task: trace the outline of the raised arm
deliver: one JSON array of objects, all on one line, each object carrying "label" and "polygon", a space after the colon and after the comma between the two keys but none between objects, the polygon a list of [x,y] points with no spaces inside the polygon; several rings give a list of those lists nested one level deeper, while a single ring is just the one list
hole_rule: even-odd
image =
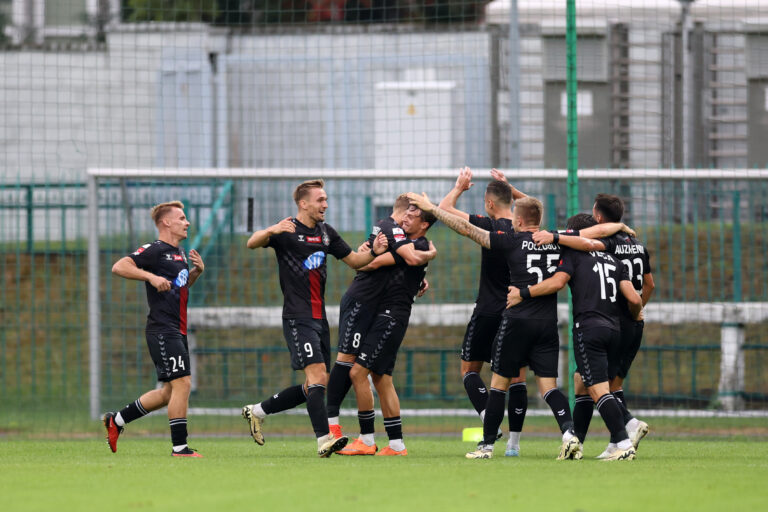
[{"label": "raised arm", "polygon": [[128,279],[148,282],[160,292],[164,292],[171,289],[171,283],[166,279],[138,267],[132,258],[125,256],[116,262],[112,268],[112,272],[116,275]]},{"label": "raised arm", "polygon": [[507,183],[510,187],[512,194],[513,201],[528,196],[517,189],[511,184],[507,180],[503,172],[502,172],[494,168],[491,171],[491,176],[495,179]]},{"label": "raised arm", "polygon": [[457,216],[465,220],[469,220],[469,214],[455,208],[458,199],[464,191],[468,190],[474,185],[471,182],[472,174],[469,167],[464,167],[460,172],[453,189],[443,198],[438,207],[447,212]]},{"label": "raised arm", "polygon": [[247,248],[252,249],[260,248],[266,246],[271,236],[279,234],[283,232],[295,232],[295,226],[292,221],[292,217],[288,217],[275,224],[265,229],[254,232],[247,242]]},{"label": "raised arm", "polygon": [[441,221],[447,226],[459,234],[467,237],[484,247],[490,249],[490,232],[480,228],[469,223],[469,221],[445,211],[431,203],[425,193],[420,195],[410,192],[407,195],[412,204],[416,206],[423,211],[431,212]]}]

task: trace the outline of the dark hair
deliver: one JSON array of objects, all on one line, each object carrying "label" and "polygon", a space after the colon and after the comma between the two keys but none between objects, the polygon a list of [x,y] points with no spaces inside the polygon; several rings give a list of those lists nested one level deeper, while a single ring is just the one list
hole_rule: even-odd
[{"label": "dark hair", "polygon": [[437,220],[436,216],[431,212],[426,212],[422,210],[421,212],[421,216],[422,220],[423,221],[428,223],[428,230]]},{"label": "dark hair", "polygon": [[504,205],[510,205],[512,201],[512,194],[511,187],[506,182],[498,180],[493,180],[487,185],[486,194],[492,195],[496,200],[498,202]]},{"label": "dark hair", "polygon": [[607,222],[618,222],[622,219],[624,211],[624,204],[619,196],[608,194],[598,194],[595,198],[595,210],[601,214]]},{"label": "dark hair", "polygon": [[314,188],[324,188],[324,181],[321,179],[312,180],[306,181],[298,185],[294,191],[293,196],[295,202],[298,206],[299,201],[303,199],[308,195],[310,190]]},{"label": "dark hair", "polygon": [[418,208],[414,205],[410,205],[408,209],[413,209],[414,212],[416,210],[420,211],[419,216],[422,222],[428,222],[428,230],[437,220],[436,216],[431,212],[427,212]]},{"label": "dark hair", "polygon": [[570,217],[567,221],[566,228],[574,230],[581,230],[593,226],[597,224],[597,222],[592,215],[585,213],[580,213]]}]

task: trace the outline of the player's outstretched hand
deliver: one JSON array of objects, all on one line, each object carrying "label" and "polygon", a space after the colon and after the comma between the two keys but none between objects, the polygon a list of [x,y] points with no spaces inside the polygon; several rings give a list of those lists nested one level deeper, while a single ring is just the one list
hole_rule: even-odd
[{"label": "player's outstretched hand", "polygon": [[149,281],[152,286],[156,288],[158,292],[165,292],[171,290],[171,283],[166,279],[160,276],[154,275]]},{"label": "player's outstretched hand", "polygon": [[554,235],[546,231],[539,231],[532,234],[532,239],[538,246],[551,243],[554,241]]},{"label": "player's outstretched hand", "polygon": [[377,255],[383,254],[387,250],[388,246],[388,242],[386,236],[380,232],[374,240],[373,248],[373,252]]},{"label": "player's outstretched hand", "polygon": [[270,232],[271,235],[275,235],[279,234],[283,232],[287,232],[291,233],[295,232],[295,226],[292,221],[292,217],[287,217],[271,227]]},{"label": "player's outstretched hand", "polygon": [[507,180],[503,172],[500,171],[494,168],[492,169],[491,170],[491,175],[493,179],[500,181],[507,182]]},{"label": "player's outstretched hand", "polygon": [[469,167],[464,167],[460,172],[458,177],[456,181],[455,188],[463,192],[468,190],[475,184],[471,182],[472,177],[472,173]]},{"label": "player's outstretched hand", "polygon": [[193,264],[198,273],[203,273],[205,266],[203,260],[201,256],[195,249],[191,249],[189,254],[189,258]]},{"label": "player's outstretched hand", "polygon": [[622,228],[621,230],[626,233],[633,237],[636,237],[636,232],[631,228],[625,224],[622,223]]},{"label": "player's outstretched hand", "polygon": [[357,252],[360,253],[365,253],[370,251],[370,244],[367,240],[364,242],[358,247]]},{"label": "player's outstretched hand", "polygon": [[424,278],[421,283],[418,293],[417,292],[417,297],[421,297],[426,293],[429,288],[429,284],[426,278]]},{"label": "player's outstretched hand", "polygon": [[513,307],[523,301],[518,288],[514,286],[508,286],[509,292],[507,296],[507,309]]},{"label": "player's outstretched hand", "polygon": [[423,211],[430,212],[434,210],[435,206],[430,201],[425,192],[420,195],[413,192],[409,192],[406,194],[411,204],[417,207]]}]

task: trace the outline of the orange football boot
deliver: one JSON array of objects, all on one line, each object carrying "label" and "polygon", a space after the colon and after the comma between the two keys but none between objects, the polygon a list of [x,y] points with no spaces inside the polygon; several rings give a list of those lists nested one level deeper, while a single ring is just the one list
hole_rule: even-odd
[{"label": "orange football boot", "polygon": [[387,446],[376,454],[376,456],[404,456],[408,455],[407,448],[400,451],[393,450],[391,447]]},{"label": "orange football boot", "polygon": [[359,437],[350,444],[345,448],[335,453],[342,455],[375,455],[378,449],[378,448],[375,444],[371,446],[366,445]]}]

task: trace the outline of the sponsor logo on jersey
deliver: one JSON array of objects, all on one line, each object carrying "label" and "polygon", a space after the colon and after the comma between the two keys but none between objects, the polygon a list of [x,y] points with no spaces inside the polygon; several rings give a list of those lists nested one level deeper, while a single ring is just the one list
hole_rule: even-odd
[{"label": "sponsor logo on jersey", "polygon": [[330,244],[330,240],[328,235],[326,234],[328,233],[324,233],[322,238],[323,244],[327,246]]},{"label": "sponsor logo on jersey", "polygon": [[309,237],[309,235],[306,239],[307,242],[309,243],[313,243],[317,244],[321,243],[321,237],[319,236],[315,236]]},{"label": "sponsor logo on jersey", "polygon": [[404,230],[402,228],[396,227],[392,229],[392,233],[395,234],[404,234]]},{"label": "sponsor logo on jersey", "polygon": [[173,256],[173,260],[176,261],[184,261],[184,257],[180,254],[174,254]]},{"label": "sponsor logo on jersey", "polygon": [[148,248],[150,247],[150,244],[145,244],[138,248],[133,254],[134,255],[138,255],[142,253]]},{"label": "sponsor logo on jersey", "polygon": [[185,286],[186,285],[188,281],[189,273],[187,269],[184,269],[179,272],[173,283],[180,288]]},{"label": "sponsor logo on jersey", "polygon": [[303,263],[304,267],[309,270],[313,270],[319,268],[325,263],[326,253],[322,251],[317,251],[309,256]]},{"label": "sponsor logo on jersey", "polygon": [[394,239],[396,242],[400,242],[405,240],[406,238],[407,237],[403,234],[396,234],[394,235]]},{"label": "sponsor logo on jersey", "polygon": [[381,228],[378,226],[373,226],[372,231],[372,235],[374,236],[378,235],[379,232],[381,232]]}]

